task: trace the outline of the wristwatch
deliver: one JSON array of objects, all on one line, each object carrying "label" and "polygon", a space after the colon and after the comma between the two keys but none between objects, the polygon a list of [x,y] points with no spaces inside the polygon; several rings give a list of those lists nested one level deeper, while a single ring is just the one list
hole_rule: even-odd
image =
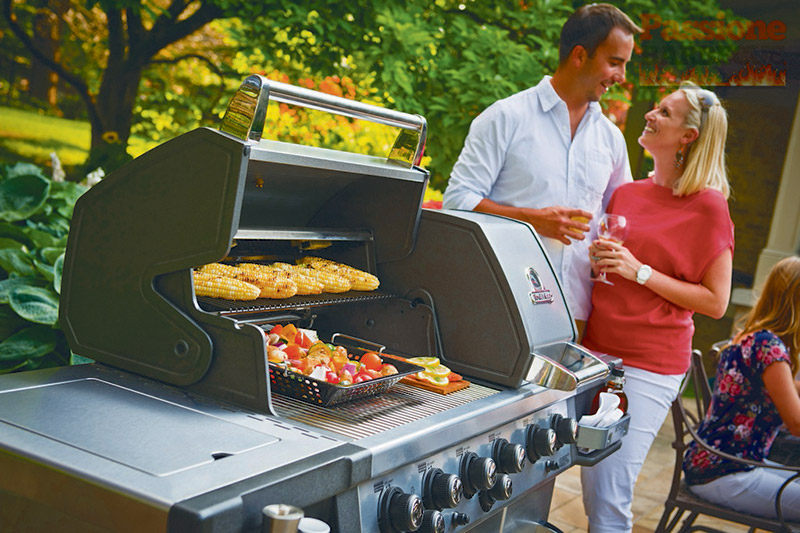
[{"label": "wristwatch", "polygon": [[641,285],[645,285],[650,278],[652,274],[652,269],[649,265],[643,264],[638,270],[636,276],[636,282]]}]

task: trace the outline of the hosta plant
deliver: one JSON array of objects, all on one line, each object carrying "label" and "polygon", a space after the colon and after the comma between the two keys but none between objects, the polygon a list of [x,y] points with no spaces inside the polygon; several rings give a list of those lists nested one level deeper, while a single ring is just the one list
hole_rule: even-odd
[{"label": "hosta plant", "polygon": [[27,163],[18,163],[13,165],[0,165],[0,374],[26,370],[79,363],[87,360],[71,353],[58,322],[58,311],[61,276],[70,221],[75,201],[88,187],[77,183],[50,179],[40,167]]}]

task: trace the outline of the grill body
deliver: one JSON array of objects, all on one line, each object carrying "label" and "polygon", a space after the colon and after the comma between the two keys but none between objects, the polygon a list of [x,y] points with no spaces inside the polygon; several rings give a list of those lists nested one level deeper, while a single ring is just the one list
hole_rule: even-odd
[{"label": "grill body", "polygon": [[[34,529],[57,525],[60,531],[261,531],[265,505],[289,503],[326,522],[337,532],[396,532],[421,529],[456,531],[524,531],[546,526],[555,475],[576,464],[588,464],[563,430],[583,414],[615,359],[590,353],[574,343],[575,328],[556,276],[534,230],[528,224],[487,214],[421,209],[428,176],[424,169],[374,157],[257,139],[201,128],[165,143],[124,166],[84,195],[76,205],[64,266],[60,320],[73,352],[96,360],[95,364],[0,376],[0,472],[0,507],[18,511],[0,514],[0,529]],[[399,383],[372,397],[325,407],[274,394],[270,382],[263,331],[272,324],[289,322],[318,331],[322,339],[344,334],[402,356],[435,356],[472,382],[466,389],[445,395]],[[220,260],[291,261],[310,252],[375,273],[382,282],[378,291],[235,303],[194,296],[191,269]],[[458,476],[458,500],[444,505],[438,474]],[[478,487],[475,464],[498,474],[495,486]],[[246,110],[247,98],[235,101]]]}]

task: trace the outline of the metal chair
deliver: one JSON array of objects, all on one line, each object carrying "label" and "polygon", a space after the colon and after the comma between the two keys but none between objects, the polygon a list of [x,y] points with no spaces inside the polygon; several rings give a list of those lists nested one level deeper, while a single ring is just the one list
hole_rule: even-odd
[{"label": "metal chair", "polygon": [[[699,515],[711,516],[748,526],[751,533],[758,529],[777,532],[787,532],[800,531],[800,524],[787,522],[783,517],[781,497],[786,486],[800,477],[800,467],[773,466],[736,457],[717,450],[697,436],[696,432],[711,401],[711,389],[704,363],[704,357],[701,351],[695,349],[691,356],[691,366],[684,379],[677,398],[673,403],[671,408],[675,434],[675,439],[672,445],[676,452],[676,457],[672,483],[656,533],[672,532],[688,511],[688,515],[678,529],[679,533],[699,531],[713,533],[725,533],[711,527],[693,524]],[[754,466],[774,468],[796,472],[781,487],[775,505],[778,519],[770,519],[747,514],[703,500],[689,491],[683,479],[682,463],[686,449],[693,440],[701,447],[726,459]],[[713,344],[706,357],[708,361],[713,362],[715,368],[721,351],[727,344],[727,340]],[[686,388],[694,387],[694,398],[685,398],[683,394]],[[686,408],[693,403],[694,410]]]}]

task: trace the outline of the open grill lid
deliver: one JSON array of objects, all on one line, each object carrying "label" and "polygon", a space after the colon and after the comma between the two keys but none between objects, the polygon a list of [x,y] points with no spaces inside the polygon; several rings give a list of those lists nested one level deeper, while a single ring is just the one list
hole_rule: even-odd
[{"label": "open grill lid", "polygon": [[[413,247],[428,175],[423,169],[375,157],[271,141],[236,137],[232,134],[201,127],[162,144],[115,171],[81,197],[76,203],[64,262],[60,321],[73,352],[120,368],[180,386],[190,386],[213,395],[219,394],[260,410],[270,410],[263,330],[202,311],[194,298],[190,268],[225,259],[238,235],[250,240],[303,238],[312,240],[326,235],[371,240],[377,261],[405,257]],[[285,101],[297,93],[317,100],[318,107],[360,118],[373,119],[365,111],[396,118],[400,126],[417,132],[418,141],[424,143],[425,119],[268,81],[258,76],[261,90],[256,100],[265,106],[270,85],[277,85]],[[242,107],[242,92],[252,92],[253,77],[246,79],[230,106]],[[263,121],[266,112],[252,115]]]}]

